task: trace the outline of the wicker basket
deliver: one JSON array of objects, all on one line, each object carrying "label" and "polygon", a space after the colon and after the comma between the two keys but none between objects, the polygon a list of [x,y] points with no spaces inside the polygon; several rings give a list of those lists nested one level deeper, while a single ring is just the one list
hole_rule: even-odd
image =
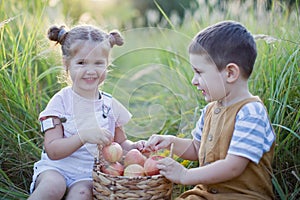
[{"label": "wicker basket", "polygon": [[[140,200],[154,200],[171,199],[172,189],[172,183],[162,175],[146,176],[133,177],[121,176],[115,176],[106,174],[101,172],[100,169],[102,164],[98,161],[102,159],[95,159],[94,167],[93,172],[93,192],[94,200],[117,200],[121,199]],[[172,147],[169,155],[172,156]],[[101,157],[101,155],[98,156]]]}]

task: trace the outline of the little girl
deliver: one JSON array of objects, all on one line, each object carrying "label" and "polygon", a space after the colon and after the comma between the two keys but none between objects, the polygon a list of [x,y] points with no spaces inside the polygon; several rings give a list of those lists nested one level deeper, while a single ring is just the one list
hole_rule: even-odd
[{"label": "little girl", "polygon": [[110,95],[98,90],[99,85],[103,83],[107,74],[107,68],[109,64],[109,53],[114,45],[122,46],[123,42],[121,35],[117,32],[112,32],[108,34],[92,26],[78,26],[67,32],[64,27],[51,27],[48,32],[48,38],[61,44],[64,68],[71,79],[72,85],[64,88],[52,97],[45,110],[40,113],[39,118],[41,124],[41,128],[44,133],[44,150],[40,160],[34,164],[34,173],[30,191],[32,193],[29,199],[33,200],[62,199],[65,195],[65,199],[92,199],[92,170],[95,156],[97,152],[97,145],[105,146],[114,141],[118,143],[127,151],[135,148],[141,150],[145,141],[139,141],[135,143],[128,140],[123,130],[122,126],[130,120],[131,115],[127,109],[119,102]]}]

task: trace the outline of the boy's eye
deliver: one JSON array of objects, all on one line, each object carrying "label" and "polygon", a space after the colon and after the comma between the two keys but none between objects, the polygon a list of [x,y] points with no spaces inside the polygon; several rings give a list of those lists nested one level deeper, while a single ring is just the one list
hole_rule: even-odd
[{"label": "boy's eye", "polygon": [[202,73],[198,70],[194,68],[194,72],[198,74]]}]

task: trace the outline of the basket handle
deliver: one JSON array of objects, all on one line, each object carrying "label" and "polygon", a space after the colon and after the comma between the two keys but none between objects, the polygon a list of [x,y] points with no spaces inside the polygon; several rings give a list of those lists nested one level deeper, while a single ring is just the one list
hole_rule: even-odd
[{"label": "basket handle", "polygon": [[102,154],[102,150],[103,146],[101,145],[97,145],[97,153],[94,159],[95,159],[95,163],[96,162],[99,164],[103,165],[104,163]]},{"label": "basket handle", "polygon": [[170,152],[168,157],[173,158],[173,153],[174,143],[171,143],[170,148]]}]

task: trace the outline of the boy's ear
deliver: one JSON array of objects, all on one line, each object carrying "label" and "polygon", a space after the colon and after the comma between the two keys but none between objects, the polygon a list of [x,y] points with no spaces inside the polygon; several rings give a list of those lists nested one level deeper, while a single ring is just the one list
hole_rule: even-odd
[{"label": "boy's ear", "polygon": [[226,66],[225,70],[226,74],[226,79],[228,83],[230,83],[234,82],[239,78],[240,74],[240,70],[238,65],[234,63],[230,63]]}]

